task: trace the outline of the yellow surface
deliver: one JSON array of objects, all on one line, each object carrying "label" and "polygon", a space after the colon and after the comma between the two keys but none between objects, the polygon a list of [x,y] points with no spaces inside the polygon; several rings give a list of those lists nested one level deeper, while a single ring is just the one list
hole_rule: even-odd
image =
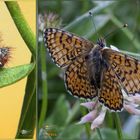
[{"label": "yellow surface", "polygon": [[[0,89],[0,139],[10,139],[14,138],[17,130],[19,118],[20,118],[20,114],[25,90],[26,78],[14,84]],[[20,65],[29,63],[30,61],[31,56],[30,52],[21,37],[14,23],[6,6],[4,2],[0,0],[0,33],[2,34],[2,38],[3,40],[2,44],[13,47],[14,49],[12,52],[12,57],[8,64],[7,63],[6,67],[12,67]],[[18,3],[21,9],[21,10],[27,21],[30,26],[35,34],[36,30],[36,0],[29,0],[27,1],[23,0],[19,0]],[[1,47],[1,42],[0,45]]]}]

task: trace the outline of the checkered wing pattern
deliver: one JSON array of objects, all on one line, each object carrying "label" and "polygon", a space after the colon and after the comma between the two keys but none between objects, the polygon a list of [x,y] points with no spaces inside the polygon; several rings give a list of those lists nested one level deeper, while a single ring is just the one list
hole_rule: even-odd
[{"label": "checkered wing pattern", "polygon": [[99,97],[99,101],[105,105],[105,106],[111,110],[116,111],[121,111],[121,110],[123,106],[123,98],[119,83],[117,78],[114,72],[110,66],[104,73],[101,87]]},{"label": "checkered wing pattern", "polygon": [[121,53],[110,49],[105,49],[103,52],[103,56],[107,61],[115,73],[121,84],[121,85],[128,95],[136,95],[134,94],[139,93],[140,95],[140,61],[134,58]]},{"label": "checkered wing pattern", "polygon": [[83,38],[76,36],[75,35],[65,31],[59,29],[53,28],[49,28],[44,31],[44,38],[45,44],[51,56],[54,61],[59,67],[63,67],[67,66],[75,59],[82,54],[90,50],[91,47],[93,47],[93,44],[89,41]]},{"label": "checkered wing pattern", "polygon": [[78,58],[70,64],[67,68],[65,75],[65,81],[67,90],[74,96],[86,98],[91,98],[91,99],[97,95],[97,93],[93,85],[90,84],[89,78],[89,74],[87,69],[87,65],[84,58],[80,57],[81,58]]}]

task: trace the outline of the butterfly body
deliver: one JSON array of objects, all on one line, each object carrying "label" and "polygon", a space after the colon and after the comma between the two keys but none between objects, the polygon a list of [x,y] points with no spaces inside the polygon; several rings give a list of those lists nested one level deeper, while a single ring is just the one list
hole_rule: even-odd
[{"label": "butterfly body", "polygon": [[116,111],[121,111],[123,107],[123,98],[122,89],[124,89],[128,95],[135,95],[136,93],[140,94],[140,61],[132,57],[128,56],[124,54],[106,47],[103,39],[98,40],[96,44],[85,39],[77,36],[73,34],[59,29],[53,28],[47,28],[44,33],[44,38],[45,44],[52,58],[56,64],[60,67],[65,69],[65,78],[64,76],[66,88],[73,96],[80,97],[87,99],[88,98],[92,99],[96,97],[98,98],[99,102],[111,110]]},{"label": "butterfly body", "polygon": [[102,53],[103,45],[101,46],[99,45],[104,43],[102,43],[95,45],[94,46],[89,53],[85,56],[85,60],[88,70],[90,84],[94,86],[96,90],[100,89],[101,85],[102,78],[103,72],[106,68],[107,65],[106,64],[104,60],[103,61]]}]

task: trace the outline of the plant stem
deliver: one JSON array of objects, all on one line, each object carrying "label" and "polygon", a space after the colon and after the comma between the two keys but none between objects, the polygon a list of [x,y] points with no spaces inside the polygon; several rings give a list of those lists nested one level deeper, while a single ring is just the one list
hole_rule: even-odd
[{"label": "plant stem", "polygon": [[[91,133],[90,124],[86,123],[85,126],[84,124],[86,133],[88,139],[90,139],[91,135],[90,131]],[[83,116],[87,114],[87,110],[86,109],[81,107],[80,109]]]},{"label": "plant stem", "polygon": [[110,113],[107,109],[105,120],[106,124],[109,128],[113,128],[113,122],[112,113]]},{"label": "plant stem", "polygon": [[[26,86],[24,99],[22,109],[19,123],[17,131],[16,138],[32,138],[34,134],[34,130],[36,121],[36,70],[34,67],[34,69],[28,77]],[[34,62],[35,65],[36,53],[36,49],[35,51],[36,44],[36,40],[34,35],[28,24],[25,19],[23,15],[17,2],[15,1],[5,1],[5,3],[8,9],[15,24],[20,34],[30,50],[32,54],[31,62]],[[21,132],[27,132],[26,134]]]},{"label": "plant stem", "polygon": [[32,53],[34,57],[35,60],[36,52],[35,48],[36,46],[36,41],[35,36],[32,31],[24,17],[17,2],[15,1],[5,1],[5,3],[8,9],[15,24],[20,34],[25,42]]},{"label": "plant stem", "polygon": [[[22,109],[19,122],[16,136],[15,138],[17,139],[18,138],[32,138],[34,134],[35,125],[36,121],[36,69],[34,69],[28,77],[26,85],[25,94],[24,98],[23,103]],[[21,132],[24,130],[30,131],[31,132],[24,135]]]},{"label": "plant stem", "polygon": [[47,99],[48,101],[47,96],[47,80],[46,69],[47,71],[46,64],[46,59],[44,59],[46,56],[46,51],[44,46],[41,42],[41,46],[40,44],[39,47],[38,51],[40,52],[41,56],[40,61],[41,59],[41,72],[42,86],[42,91],[41,89],[42,93],[42,103],[40,116],[39,121],[39,129],[41,128],[44,122],[47,110]]},{"label": "plant stem", "polygon": [[98,135],[100,139],[101,140],[103,140],[101,133],[99,128],[96,128]]},{"label": "plant stem", "polygon": [[123,140],[123,136],[122,132],[120,119],[118,114],[119,113],[115,112],[114,111],[113,116],[115,123],[117,131],[118,137],[119,140]]}]

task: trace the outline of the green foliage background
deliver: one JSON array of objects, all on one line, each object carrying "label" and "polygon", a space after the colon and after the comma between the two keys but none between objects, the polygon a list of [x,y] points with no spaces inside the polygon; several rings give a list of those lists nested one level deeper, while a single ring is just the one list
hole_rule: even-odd
[{"label": "green foliage background", "polygon": [[[39,6],[39,14],[42,14],[52,12],[60,16],[62,20],[62,24],[61,28],[76,34],[84,37],[96,43],[98,37],[95,33],[95,29],[88,14],[89,11],[92,11],[97,32],[98,32],[99,36],[104,36],[111,32],[115,29],[121,27],[125,23],[129,24],[127,29],[119,30],[115,33],[109,36],[106,41],[108,47],[110,44],[117,47],[121,50],[129,51],[127,52],[132,53],[137,53],[138,58],[140,58],[140,26],[140,0],[119,0],[106,1],[84,0],[41,0],[38,2]],[[38,110],[39,132],[38,139],[65,139],[69,140],[84,139],[101,139],[97,131],[90,131],[90,124],[80,125],[76,125],[76,124],[84,114],[89,112],[80,106],[80,100],[73,97],[65,90],[64,82],[62,76],[62,71],[53,63],[48,54],[44,48],[44,43],[40,40],[38,47]],[[123,135],[124,139],[131,138],[136,139],[140,138],[140,117],[135,117],[131,115],[124,111],[125,112],[119,113]],[[118,136],[116,129],[115,123],[113,117],[114,113],[107,112],[106,118],[102,127],[100,130],[103,139],[112,139],[112,137],[117,140]],[[56,135],[52,137],[51,133]],[[133,122],[129,120],[133,118]],[[131,127],[133,124],[133,128]]]}]

